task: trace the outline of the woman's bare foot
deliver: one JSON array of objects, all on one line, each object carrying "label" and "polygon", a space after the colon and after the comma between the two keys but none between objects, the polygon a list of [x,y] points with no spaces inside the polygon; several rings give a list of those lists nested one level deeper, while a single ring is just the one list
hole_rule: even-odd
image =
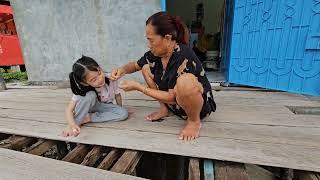
[{"label": "woman's bare foot", "polygon": [[150,121],[158,120],[162,118],[167,117],[169,113],[168,114],[168,110],[167,107],[163,106],[165,107],[161,107],[159,111],[155,112],[152,113],[147,116],[146,119]]},{"label": "woman's bare foot", "polygon": [[181,140],[190,141],[195,139],[199,137],[200,133],[201,125],[200,119],[196,121],[192,121],[188,119],[187,122],[187,124],[181,132],[180,131],[179,138]]}]

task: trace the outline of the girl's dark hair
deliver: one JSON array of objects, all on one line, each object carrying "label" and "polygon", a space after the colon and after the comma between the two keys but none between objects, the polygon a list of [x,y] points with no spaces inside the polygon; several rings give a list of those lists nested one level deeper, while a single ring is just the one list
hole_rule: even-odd
[{"label": "girl's dark hair", "polygon": [[163,37],[166,35],[170,35],[172,36],[172,40],[176,40],[179,43],[188,44],[188,39],[186,35],[187,31],[187,27],[181,19],[180,17],[176,16],[172,16],[165,12],[158,12],[149,17],[147,21],[146,20],[146,25],[150,24],[155,27],[155,30],[157,34],[162,36]]},{"label": "girl's dark hair", "polygon": [[[95,60],[91,58],[86,56],[83,56],[79,59],[73,64],[72,71],[69,75],[71,89],[74,94],[77,95],[85,96],[87,92],[91,91],[95,91],[95,88],[90,86],[87,86],[83,85],[84,81],[87,71],[99,71],[100,66],[98,64]],[[106,76],[105,82],[109,85],[109,80]]]}]

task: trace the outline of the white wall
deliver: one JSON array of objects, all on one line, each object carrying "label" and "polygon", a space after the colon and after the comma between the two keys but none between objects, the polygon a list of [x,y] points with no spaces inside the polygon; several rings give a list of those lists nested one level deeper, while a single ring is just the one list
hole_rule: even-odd
[{"label": "white wall", "polygon": [[196,19],[196,6],[199,2],[204,4],[204,17],[203,24],[205,25],[206,29],[206,33],[216,33],[218,29],[219,16],[222,9],[223,3],[224,0],[167,0],[167,11],[172,15],[176,15],[181,16],[181,17],[185,22],[185,23],[189,24],[194,20]]},{"label": "white wall", "polygon": [[[130,60],[137,60],[148,50],[144,34],[145,22],[148,17],[154,13],[160,11],[160,0],[53,0],[18,0],[11,2],[14,12],[14,16],[28,74],[29,81],[56,81],[68,79],[68,74],[72,69],[72,63],[83,55],[92,56],[107,72],[126,63]],[[133,78],[138,78],[142,76],[134,75]]]}]

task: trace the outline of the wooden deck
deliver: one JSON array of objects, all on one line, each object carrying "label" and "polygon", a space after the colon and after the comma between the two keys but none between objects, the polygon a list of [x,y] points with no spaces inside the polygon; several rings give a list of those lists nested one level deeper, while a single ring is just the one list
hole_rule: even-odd
[{"label": "wooden deck", "polygon": [[274,166],[320,172],[320,117],[315,115],[297,115],[291,112],[286,106],[320,107],[320,103],[309,99],[303,96],[277,92],[233,91],[223,91],[215,92],[215,96],[218,106],[218,111],[204,121],[200,139],[192,142],[184,142],[177,139],[177,135],[183,126],[185,122],[175,117],[168,117],[164,122],[149,122],[143,119],[145,115],[156,110],[158,104],[149,98],[137,93],[129,93],[125,95],[125,106],[129,108],[130,118],[125,122],[88,124],[81,129],[81,133],[78,137],[64,138],[61,133],[66,124],[64,117],[64,109],[70,97],[70,90],[66,89],[12,89],[7,91],[0,92],[0,132],[56,140],[60,140],[120,148],[196,157],[254,164]]},{"label": "wooden deck", "polygon": [[131,176],[89,167],[83,166],[76,164],[55,160],[46,158],[6,149],[0,148],[0,165],[1,179],[21,179],[25,180],[44,179],[64,179],[85,180],[89,179],[102,180],[138,180],[143,178],[139,178]]}]

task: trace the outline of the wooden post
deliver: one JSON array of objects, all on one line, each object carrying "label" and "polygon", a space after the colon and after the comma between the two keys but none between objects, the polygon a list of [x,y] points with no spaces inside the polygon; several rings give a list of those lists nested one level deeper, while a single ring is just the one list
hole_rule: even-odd
[{"label": "wooden post", "polygon": [[120,157],[122,153],[121,150],[117,149],[113,149],[113,150],[108,153],[108,154],[100,164],[97,168],[102,169],[109,170],[116,160]]},{"label": "wooden post", "polygon": [[206,159],[205,161],[204,159],[204,180],[215,180],[214,175],[214,168],[213,161],[211,160]]},{"label": "wooden post", "polygon": [[246,171],[246,169],[244,165],[240,163],[229,162],[221,161],[215,161],[215,176],[216,180],[249,180],[249,177]]},{"label": "wooden post", "polygon": [[52,146],[56,144],[56,142],[51,140],[40,139],[40,140],[31,146],[24,150],[24,152],[31,154],[40,156],[41,155],[48,151]]},{"label": "wooden post", "polygon": [[7,88],[4,80],[0,72],[0,90],[7,90]]},{"label": "wooden post", "polygon": [[200,170],[199,159],[195,158],[190,158],[189,162],[189,166],[188,171],[189,172],[188,176],[188,180],[200,180]]},{"label": "wooden post", "polygon": [[111,169],[111,171],[124,174],[131,174],[134,172],[135,168],[139,161],[142,155],[142,153],[137,151],[127,150],[124,153],[116,163]]},{"label": "wooden post", "polygon": [[80,164],[83,160],[84,158],[90,150],[90,146],[88,145],[82,144],[80,144],[76,147],[61,160],[64,161]]},{"label": "wooden post", "polygon": [[245,164],[246,171],[249,177],[249,179],[254,180],[277,180],[278,178],[274,174],[267,170],[257,165],[249,164]]},{"label": "wooden post", "polygon": [[99,159],[101,155],[102,147],[103,146],[94,146],[93,148],[87,155],[84,159],[81,164],[86,166],[90,166],[90,167],[94,166],[94,165]]}]

